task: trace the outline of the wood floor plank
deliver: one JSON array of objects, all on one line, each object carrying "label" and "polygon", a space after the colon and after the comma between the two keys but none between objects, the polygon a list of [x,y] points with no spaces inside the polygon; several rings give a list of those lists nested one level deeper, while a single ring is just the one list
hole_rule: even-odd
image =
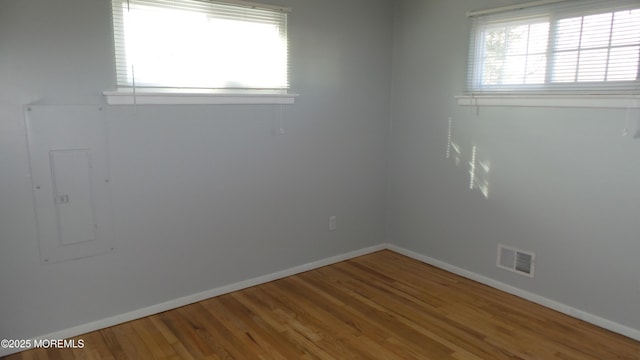
[{"label": "wood floor plank", "polygon": [[274,334],[274,329],[269,325],[258,315],[231,296],[226,297],[218,297],[202,303],[213,316],[220,318],[220,320],[231,325],[226,328],[236,336],[243,338],[256,348],[256,352],[260,355],[261,358],[281,360],[285,359],[300,358],[304,353],[297,350],[287,338]]},{"label": "wood floor plank", "polygon": [[[116,336],[115,332],[121,325],[113,327],[104,329],[100,331],[103,341],[105,345],[113,355],[114,358],[118,360],[125,360],[129,359],[127,352],[124,348],[129,348],[128,342],[121,343]],[[128,350],[129,354],[133,354],[133,351]],[[90,346],[89,344],[86,345]]]},{"label": "wood floor plank", "polygon": [[[395,336],[405,340],[405,344],[410,347],[417,346],[424,348],[423,340],[414,336],[408,336],[408,331],[413,325],[413,321],[402,317],[397,317],[393,318],[392,314],[394,310],[390,311],[372,301],[355,293],[347,293],[345,297],[345,301],[351,301],[352,298],[361,298],[361,301],[365,301],[371,308],[364,313],[359,314],[359,316],[372,317],[386,329],[391,331]],[[420,319],[429,325],[418,330],[425,334],[436,332],[444,335],[445,337],[450,336],[456,341],[466,340],[468,344],[478,344],[476,351],[482,350],[482,347],[489,345],[482,341],[482,334],[471,331],[467,331],[456,336],[456,328],[449,323],[445,318],[438,314],[429,313],[428,308],[423,308],[424,312],[408,312],[407,316],[414,319]],[[353,302],[349,306],[356,309],[365,309],[365,306],[360,306],[357,302]],[[485,352],[494,356],[498,356],[492,348]],[[332,291],[336,294],[340,294],[340,290],[328,288],[326,291]],[[448,351],[446,350],[442,353],[437,354],[442,357],[447,356]],[[324,279],[315,279],[318,283],[322,283]],[[434,332],[428,332],[423,329],[430,328]],[[387,304],[395,307],[398,303],[396,298],[396,304]],[[320,273],[314,273],[309,276],[315,276]],[[423,357],[429,352],[422,352]],[[501,357],[493,357],[496,359],[501,359]],[[339,283],[342,280],[334,280]],[[348,289],[349,285],[344,287]],[[337,272],[334,276],[338,276]]]},{"label": "wood floor plank", "polygon": [[[200,359],[212,356],[214,352],[210,345],[199,336],[197,325],[191,324],[188,320],[184,318],[182,313],[185,307],[169,311],[160,314],[160,318],[162,321],[171,331],[188,352],[189,356],[195,359]],[[226,359],[231,357],[225,356]]]},{"label": "wood floor plank", "polygon": [[390,251],[386,250],[214,298],[194,304],[76,337],[85,341],[85,349],[33,349],[6,357],[7,360],[44,359],[309,359],[424,359],[451,360],[614,360],[640,360],[640,343],[554,311]]},{"label": "wood floor plank", "polygon": [[182,315],[189,320],[192,325],[197,327],[197,335],[210,346],[213,351],[212,355],[216,358],[225,359],[240,359],[247,355],[253,358],[259,358],[256,353],[242,337],[235,336],[227,327],[227,324],[212,315],[200,302],[181,309]]},{"label": "wood floor plank", "polygon": [[188,351],[175,335],[171,331],[161,319],[160,316],[162,314],[157,314],[147,318],[149,321],[157,331],[156,336],[156,342],[164,343],[170,346],[172,350],[166,350],[169,352],[173,351],[176,355],[178,359],[185,359],[192,360],[193,358]]},{"label": "wood floor plank", "polygon": [[[363,346],[356,352],[351,351],[346,343],[345,339],[353,337],[358,337],[362,343],[368,342],[360,332],[356,332],[344,326],[344,323],[333,317],[333,315],[325,311],[320,307],[311,305],[306,298],[306,294],[298,292],[296,288],[290,285],[290,281],[286,280],[280,280],[267,285],[270,287],[265,287],[275,299],[284,305],[291,308],[301,324],[306,324],[310,323],[317,324],[313,332],[320,337],[316,341],[326,347],[332,347],[346,358],[371,358],[373,349],[369,346]],[[393,358],[393,354],[384,348],[379,348],[376,356],[382,356],[385,358]]]},{"label": "wood floor plank", "polygon": [[264,320],[281,336],[287,337],[292,343],[294,347],[311,359],[329,359],[333,358],[330,352],[323,348],[317,343],[312,341],[318,337],[309,330],[297,328],[295,323],[291,324],[287,321],[289,317],[286,311],[282,309],[265,293],[261,289],[256,287],[234,294],[234,297],[245,306],[257,314]]},{"label": "wood floor plank", "polygon": [[167,341],[162,341],[162,333],[154,325],[148,317],[130,322],[133,329],[143,342],[146,348],[149,349],[149,355],[154,359],[163,359],[178,358],[176,353]]},{"label": "wood floor plank", "polygon": [[95,331],[75,338],[84,340],[85,344],[83,351],[78,351],[74,352],[76,359],[81,359],[80,355],[85,355],[87,360],[113,360],[115,359],[113,355],[109,350],[103,340],[100,331]]}]

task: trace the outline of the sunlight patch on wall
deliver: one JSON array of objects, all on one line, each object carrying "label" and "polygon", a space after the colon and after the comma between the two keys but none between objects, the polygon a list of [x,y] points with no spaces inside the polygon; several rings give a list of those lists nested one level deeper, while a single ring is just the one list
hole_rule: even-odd
[{"label": "sunlight patch on wall", "polygon": [[461,149],[459,145],[454,141],[453,134],[453,123],[452,118],[449,118],[448,129],[448,143],[446,153],[446,158],[448,159],[453,158],[456,165],[459,167],[461,163]]},{"label": "sunlight patch on wall", "polygon": [[481,160],[478,153],[478,147],[473,145],[470,165],[470,190],[477,189],[483,194],[485,198],[488,198],[489,192],[489,184],[490,162],[487,160]]},{"label": "sunlight patch on wall", "polygon": [[470,150],[469,154],[464,154],[461,146],[454,136],[454,127],[453,120],[450,116],[448,120],[447,146],[446,155],[447,160],[452,158],[457,168],[466,163],[462,160],[469,155],[468,165],[469,183],[469,189],[472,190],[476,189],[480,191],[486,199],[489,195],[489,176],[491,167],[489,159],[480,151],[477,145],[469,145]]}]

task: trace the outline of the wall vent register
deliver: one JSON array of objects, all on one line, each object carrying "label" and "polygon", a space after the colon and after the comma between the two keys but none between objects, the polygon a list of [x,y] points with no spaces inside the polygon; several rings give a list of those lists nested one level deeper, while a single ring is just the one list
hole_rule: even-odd
[{"label": "wall vent register", "polygon": [[535,259],[535,254],[503,245],[498,245],[497,262],[497,267],[513,272],[530,277],[534,277]]}]

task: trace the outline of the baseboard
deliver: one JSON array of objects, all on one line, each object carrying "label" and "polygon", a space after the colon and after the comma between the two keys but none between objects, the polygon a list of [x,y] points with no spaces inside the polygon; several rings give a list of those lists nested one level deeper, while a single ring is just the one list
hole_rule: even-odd
[{"label": "baseboard", "polygon": [[[495,280],[447,263],[392,244],[381,244],[342,254],[261,276],[172,300],[129,312],[36,337],[34,339],[66,339],[159,313],[187,305],[210,298],[294,275],[378,251],[387,249],[461,276],[533,302],[627,337],[640,341],[640,331],[574,308],[564,304]],[[23,351],[25,349],[6,349],[0,348],[0,357]]]},{"label": "baseboard", "polygon": [[392,244],[387,244],[387,249],[412,258],[455,274],[483,284],[530,301],[589,323],[635,340],[640,341],[640,331],[586,312],[530,292],[515,287],[447,263]]},{"label": "baseboard", "polygon": [[[120,324],[180,307],[221,295],[283,278],[347,260],[378,251],[385,250],[388,244],[380,244],[312,262],[280,271],[231,284],[161,303],[140,309],[62,330],[36,337],[32,340],[49,339],[66,339]],[[8,349],[0,348],[0,357],[23,351],[24,349]]]}]

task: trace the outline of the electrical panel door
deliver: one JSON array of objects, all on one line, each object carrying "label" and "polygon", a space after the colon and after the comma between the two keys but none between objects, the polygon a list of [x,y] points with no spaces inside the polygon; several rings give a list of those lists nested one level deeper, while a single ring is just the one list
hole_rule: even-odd
[{"label": "electrical panel door", "polygon": [[50,263],[103,254],[114,250],[114,240],[111,216],[107,145],[104,110],[98,106],[52,106],[30,105],[25,108],[26,131],[28,140],[32,182],[41,259],[46,263]]}]

